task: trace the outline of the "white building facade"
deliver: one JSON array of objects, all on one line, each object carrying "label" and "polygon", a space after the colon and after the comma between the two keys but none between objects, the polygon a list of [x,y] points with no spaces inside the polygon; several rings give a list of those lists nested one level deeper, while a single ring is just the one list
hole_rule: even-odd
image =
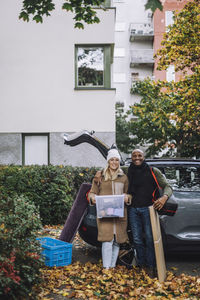
[{"label": "white building facade", "polygon": [[[22,1],[1,0],[0,5],[0,99],[0,164],[58,164],[80,166],[101,166],[105,164],[105,160],[97,149],[88,144],[82,144],[73,148],[65,145],[61,134],[76,132],[85,129],[95,131],[96,136],[103,140],[109,146],[115,142],[115,89],[112,82],[115,17],[115,9],[111,8],[105,11],[98,9],[98,15],[101,20],[100,24],[86,25],[84,30],[74,29],[73,14],[64,12],[61,8],[62,0],[56,0],[56,9],[49,18],[44,18],[43,24],[37,24],[32,21],[26,23],[18,18],[21,9]],[[93,64],[88,63],[92,57]]]},{"label": "white building facade", "polygon": [[140,100],[138,96],[129,94],[132,82],[139,79],[142,80],[147,77],[152,78],[153,74],[154,61],[153,56],[153,39],[154,33],[152,15],[151,11],[145,9],[146,0],[113,0],[113,6],[116,7],[115,41],[115,45],[113,71],[113,83],[116,90],[116,101],[124,104],[125,109],[128,109],[130,105],[134,104]]}]

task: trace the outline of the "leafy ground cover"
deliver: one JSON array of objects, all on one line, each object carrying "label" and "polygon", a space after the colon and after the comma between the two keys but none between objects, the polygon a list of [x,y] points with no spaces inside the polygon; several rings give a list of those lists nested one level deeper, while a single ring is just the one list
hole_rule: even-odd
[{"label": "leafy ground cover", "polygon": [[[42,269],[43,285],[35,286],[34,289],[37,293],[37,297],[44,300],[55,299],[59,300],[68,299],[87,299],[91,300],[100,299],[152,299],[200,299],[200,277],[196,276],[191,276],[183,274],[178,275],[174,274],[173,269],[167,272],[167,277],[165,282],[161,283],[156,279],[151,279],[144,271],[140,271],[136,268],[129,270],[122,266],[117,266],[115,269],[107,270],[102,269],[101,259],[97,263],[87,262],[86,263],[80,262],[78,258],[76,261],[72,261],[71,265],[63,267],[57,267],[49,268],[44,266]],[[61,227],[59,226],[50,227],[46,226],[39,234],[42,235],[58,238],[60,234]],[[89,251],[89,249],[85,243],[81,240],[77,234],[73,244],[73,250],[80,247],[84,251]]]}]

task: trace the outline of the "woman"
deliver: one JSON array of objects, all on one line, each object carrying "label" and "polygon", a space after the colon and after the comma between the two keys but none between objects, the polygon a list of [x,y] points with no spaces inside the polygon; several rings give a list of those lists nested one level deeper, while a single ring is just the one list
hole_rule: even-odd
[{"label": "woman", "polygon": [[[102,255],[103,267],[107,269],[115,267],[119,251],[119,244],[127,242],[128,238],[127,233],[127,210],[125,205],[124,210],[124,217],[120,218],[97,218],[98,234],[98,241],[102,242]],[[124,201],[128,206],[131,202],[131,195],[127,195],[128,185],[128,179],[127,177],[120,168],[120,155],[116,149],[111,149],[108,153],[107,160],[107,164],[106,168],[102,172],[102,178],[99,184],[94,179],[92,183],[92,187],[89,194],[89,197],[92,204],[96,204],[95,195],[119,195],[124,194]]]}]

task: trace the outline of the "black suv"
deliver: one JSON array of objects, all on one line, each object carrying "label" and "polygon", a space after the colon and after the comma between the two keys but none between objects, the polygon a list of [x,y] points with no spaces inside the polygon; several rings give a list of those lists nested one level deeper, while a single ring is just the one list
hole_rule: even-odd
[{"label": "black suv", "polygon": [[[166,177],[173,189],[173,195],[178,205],[178,208],[174,216],[160,215],[160,221],[165,252],[178,251],[189,251],[196,252],[200,251],[200,160],[186,159],[146,159],[146,162],[152,167],[158,168]],[[79,233],[83,240],[92,245],[97,246],[101,246],[97,239],[96,211],[95,206],[86,205],[85,212],[78,227]],[[109,149],[106,145],[94,136],[94,132],[83,131],[83,132],[71,135],[64,135],[64,142],[66,145],[75,146],[86,141],[97,148],[105,158]],[[84,192],[81,195],[81,190],[79,197],[86,200],[86,195],[91,186],[90,182],[89,184],[86,184]],[[125,161],[122,160],[122,165],[129,166],[131,160],[129,159]],[[132,236],[129,234],[130,240]]]}]

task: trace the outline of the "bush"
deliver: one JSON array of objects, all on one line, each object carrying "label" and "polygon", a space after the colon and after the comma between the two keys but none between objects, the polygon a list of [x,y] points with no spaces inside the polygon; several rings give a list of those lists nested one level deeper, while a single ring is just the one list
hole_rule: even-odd
[{"label": "bush", "polygon": [[54,225],[64,223],[67,217],[80,186],[84,182],[91,182],[93,177],[96,172],[97,168],[78,168],[59,166],[53,166],[27,166],[23,167],[15,166],[0,166],[0,193],[5,200],[9,197],[23,194],[39,209],[41,220],[43,225],[47,225],[49,224]]},{"label": "bush", "polygon": [[33,286],[40,282],[40,268],[42,265],[42,260],[40,256],[41,249],[39,244],[36,240],[37,234],[42,225],[54,225],[64,223],[71,208],[73,202],[80,187],[83,182],[91,182],[93,177],[96,172],[96,168],[78,168],[59,166],[0,166],[0,299],[21,299],[28,298]]},{"label": "bush", "polygon": [[42,260],[40,257],[40,251],[41,249],[39,244],[36,240],[36,234],[41,227],[41,224],[38,212],[34,204],[29,202],[27,198],[23,196],[19,197],[15,197],[6,199],[0,199],[0,299],[7,299],[18,299],[27,298],[32,288],[32,286],[40,282],[40,268],[42,265]]}]

